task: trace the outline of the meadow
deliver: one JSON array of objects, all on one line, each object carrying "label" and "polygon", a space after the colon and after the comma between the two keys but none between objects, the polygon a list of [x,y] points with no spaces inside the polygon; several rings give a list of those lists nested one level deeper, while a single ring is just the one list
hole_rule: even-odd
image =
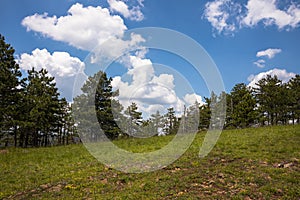
[{"label": "meadow", "polygon": [[[37,148],[12,148],[0,149],[0,199],[249,199],[300,199],[300,125],[281,126],[228,130],[224,130],[214,149],[204,158],[198,158],[199,149],[205,136],[205,132],[199,132],[189,149],[176,161],[163,169],[152,172],[136,174],[129,174],[118,171],[103,165],[90,155],[83,145],[73,145]],[[155,137],[144,139],[133,138],[117,140],[113,142],[120,147],[135,152],[143,152],[152,151],[168,143],[174,137],[171,135],[163,137]]]}]

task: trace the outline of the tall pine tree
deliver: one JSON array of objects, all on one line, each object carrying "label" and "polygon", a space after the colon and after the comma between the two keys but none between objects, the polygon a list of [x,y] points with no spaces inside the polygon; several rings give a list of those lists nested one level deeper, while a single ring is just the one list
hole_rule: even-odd
[{"label": "tall pine tree", "polygon": [[300,75],[298,74],[289,81],[288,86],[287,86],[290,92],[289,95],[290,93],[289,97],[291,101],[291,104],[289,108],[289,113],[291,114],[291,118],[293,125],[296,121],[299,125],[300,121]]},{"label": "tall pine tree", "polygon": [[279,103],[282,97],[280,91],[281,91],[282,81],[278,79],[277,75],[273,77],[269,75],[267,75],[267,77],[262,79],[258,81],[257,86],[254,90],[258,105],[259,105],[259,110],[261,114],[261,116],[262,124],[265,120],[268,124],[274,125],[277,124],[278,120],[278,115],[280,108]]},{"label": "tall pine tree", "polygon": [[228,110],[230,110],[231,121],[228,123],[236,127],[244,128],[254,123],[255,119],[257,119],[257,113],[255,109],[256,105],[256,103],[255,99],[250,90],[244,83],[239,83],[241,84],[236,84],[233,88],[230,94],[231,99],[230,97],[228,104]]},{"label": "tall pine tree", "polygon": [[[54,81],[54,77],[50,77],[46,69],[41,69],[39,72],[33,69],[28,71],[28,83],[25,89],[25,100],[27,112],[27,116],[26,131],[30,137],[30,141],[31,145],[36,146],[47,146],[49,142],[49,137],[57,128],[57,123],[59,119],[60,106],[58,89],[56,88],[56,84]],[[25,144],[29,142],[27,140]]]},{"label": "tall pine tree", "polygon": [[[74,99],[74,110],[73,110],[76,122],[78,125],[78,130],[81,137],[90,142],[95,141],[102,140],[103,136],[101,132],[99,132],[99,126],[108,139],[112,140],[117,138],[122,133],[116,122],[114,115],[114,111],[118,110],[117,108],[118,102],[113,98],[118,95],[118,91],[112,91],[112,86],[111,84],[112,78],[108,78],[105,72],[99,70],[99,72],[89,77],[81,89],[83,93]],[[94,119],[95,111],[97,120]],[[116,116],[119,120],[120,116]],[[117,110],[113,110],[114,107]]]},{"label": "tall pine tree", "polygon": [[[21,73],[18,65],[15,61],[14,56],[15,51],[11,45],[6,43],[4,38],[0,33],[0,140],[5,136],[9,136],[13,133],[17,138],[17,130],[18,118],[19,114],[17,108],[20,97],[19,90]],[[8,142],[6,140],[6,145]]]}]

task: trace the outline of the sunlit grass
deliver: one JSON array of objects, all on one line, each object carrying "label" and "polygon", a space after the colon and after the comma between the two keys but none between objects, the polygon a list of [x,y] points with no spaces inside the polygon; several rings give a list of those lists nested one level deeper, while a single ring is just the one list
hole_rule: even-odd
[{"label": "sunlit grass", "polygon": [[[171,165],[155,172],[136,174],[128,174],[106,167],[90,155],[83,145],[72,145],[59,147],[18,149],[12,148],[1,150],[0,157],[0,199],[177,199],[243,199],[247,198],[256,199],[297,199],[300,195],[300,125],[296,126],[282,126],[233,130],[224,130],[217,144],[207,157],[200,159],[198,155],[205,133],[199,133],[186,153]],[[144,139],[133,138],[114,141],[117,146],[133,152],[149,152],[154,151],[162,147],[172,140],[173,136],[155,137]]]}]

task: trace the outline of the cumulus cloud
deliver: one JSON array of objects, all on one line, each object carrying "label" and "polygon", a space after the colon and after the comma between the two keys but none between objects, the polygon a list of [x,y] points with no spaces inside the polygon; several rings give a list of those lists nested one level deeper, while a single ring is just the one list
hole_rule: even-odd
[{"label": "cumulus cloud", "polygon": [[280,49],[274,49],[270,48],[262,51],[257,52],[256,56],[259,57],[268,57],[270,59],[274,58],[275,55],[279,53],[281,53],[282,50]]},{"label": "cumulus cloud", "polygon": [[91,62],[94,63],[102,63],[106,61],[107,60],[112,61],[110,60],[118,58],[118,62],[125,65],[125,66],[130,65],[130,56],[129,52],[132,50],[133,51],[137,54],[145,55],[144,50],[142,45],[145,40],[141,35],[133,33],[131,33],[130,38],[126,40],[122,38],[119,38],[113,37],[103,43],[92,50]]},{"label": "cumulus cloud", "polygon": [[215,30],[219,33],[225,33],[225,34],[234,32],[236,29],[238,16],[241,12],[241,8],[240,4],[236,3],[234,3],[230,0],[214,0],[216,1],[208,2],[206,3],[205,8],[204,14],[205,18],[209,21]]},{"label": "cumulus cloud", "polygon": [[247,85],[254,88],[257,87],[256,84],[260,80],[267,77],[267,75],[275,76],[275,75],[284,83],[288,82],[291,78],[292,78],[297,74],[290,72],[288,72],[284,69],[280,69],[274,68],[274,69],[264,72],[262,72],[256,75],[253,75],[253,74],[248,77],[249,84]]},{"label": "cumulus cloud", "polygon": [[56,84],[60,91],[62,95],[68,99],[68,100],[72,100],[72,92],[75,75],[76,76],[80,71],[82,74],[85,67],[85,64],[78,58],[70,56],[70,54],[66,52],[53,52],[52,54],[45,49],[34,49],[31,54],[24,53],[17,59],[18,65],[19,63],[21,69],[26,70],[31,70],[33,67],[36,70],[40,70],[43,68],[47,70],[51,76],[55,77]]},{"label": "cumulus cloud", "polygon": [[140,6],[143,6],[143,2],[141,1],[138,2],[139,6],[134,6],[130,9],[129,10],[129,6],[123,1],[119,0],[109,0],[107,1],[110,7],[110,10],[114,12],[117,12],[121,14],[126,18],[136,21],[140,21],[144,19],[144,16],[142,12],[141,13],[141,8]]},{"label": "cumulus cloud", "polygon": [[201,105],[205,104],[204,103],[202,100],[202,97],[201,96],[194,93],[195,94],[186,94],[184,97],[184,101],[189,105],[191,105],[195,103],[196,102],[197,102]]},{"label": "cumulus cloud", "polygon": [[181,103],[174,90],[174,76],[167,74],[161,74],[158,76],[156,76],[152,63],[150,59],[142,58],[135,56],[130,56],[131,67],[127,71],[126,75],[132,77],[130,82],[122,80],[122,77],[118,76],[114,77],[112,83],[113,88],[119,90],[119,96],[118,98],[122,104],[125,108],[133,102],[137,103],[138,106],[142,112],[148,113],[153,111],[153,109],[159,108],[159,111],[164,111],[165,106],[172,106],[178,108],[178,103]]},{"label": "cumulus cloud", "polygon": [[[176,93],[176,86],[174,83],[174,76],[171,74],[161,73],[163,74],[156,74],[152,61],[143,57],[139,57],[135,55],[130,57],[131,65],[128,70],[126,74],[124,75],[127,79],[124,80],[124,77],[117,76],[113,78],[112,85],[115,90],[119,90],[119,94],[118,99],[125,109],[133,102],[137,103],[138,106],[141,112],[143,112],[145,118],[158,111],[162,114],[166,112],[167,108],[173,107],[178,114],[182,112],[184,108],[184,105],[188,106],[194,104],[196,100],[200,103],[203,103],[201,96],[194,94],[187,94],[183,97],[179,97]],[[128,76],[130,77],[128,80]]]},{"label": "cumulus cloud", "polygon": [[247,12],[245,18],[243,19],[243,23],[248,26],[254,26],[258,24],[259,22],[263,22],[266,26],[275,25],[280,29],[284,28],[285,27],[295,28],[299,25],[300,19],[300,12],[299,5],[294,4],[296,3],[291,3],[291,4],[286,10],[282,10],[278,8],[276,4],[276,0],[249,0],[246,6],[247,10]]},{"label": "cumulus cloud", "polygon": [[52,54],[45,49],[38,49],[38,48],[34,50],[33,49],[32,54],[23,53],[18,60],[21,69],[26,70],[30,70],[34,67],[37,71],[43,68],[47,69],[49,73],[50,74],[55,77],[60,77],[73,76],[77,74],[80,69],[84,69],[85,64],[78,58],[70,56],[70,54],[66,52],[53,52],[53,54]]},{"label": "cumulus cloud", "polygon": [[238,1],[234,0],[214,0],[206,3],[205,8],[204,15],[206,19],[210,22],[213,27],[219,34],[222,33],[229,34],[234,32],[238,29],[244,27],[253,27],[262,22],[266,26],[276,25],[280,29],[284,29],[288,30],[293,29],[298,27],[300,22],[300,4],[295,3],[291,1],[288,6],[282,9],[278,8],[277,3],[278,5],[279,0],[248,0],[246,4],[242,5]]},{"label": "cumulus cloud", "polygon": [[124,32],[127,28],[124,23],[123,19],[117,15],[111,15],[109,10],[106,8],[89,6],[84,8],[82,4],[76,3],[68,10],[68,15],[59,17],[55,16],[50,16],[46,13],[41,15],[39,14],[34,14],[34,15],[25,17],[22,21],[22,25],[26,27],[28,31],[32,30],[33,31],[38,32],[45,36],[53,39],[54,40],[65,42],[74,47],[85,50],[93,50],[96,46],[113,37],[120,38],[123,36]]},{"label": "cumulus cloud", "polygon": [[111,14],[109,9],[100,7],[101,6],[95,7],[90,6],[86,7],[78,3],[76,3],[70,7],[67,15],[58,17],[56,16],[50,16],[46,13],[42,15],[38,14],[33,14],[35,15],[25,17],[22,21],[22,25],[26,27],[28,32],[30,30],[41,33],[43,36],[48,37],[54,40],[65,42],[74,47],[92,52],[94,56],[91,56],[91,62],[95,63],[102,59],[102,60],[116,58],[133,49],[142,48],[140,44],[146,40],[140,35],[132,33],[129,38],[124,39],[127,28],[123,20],[120,16]]}]

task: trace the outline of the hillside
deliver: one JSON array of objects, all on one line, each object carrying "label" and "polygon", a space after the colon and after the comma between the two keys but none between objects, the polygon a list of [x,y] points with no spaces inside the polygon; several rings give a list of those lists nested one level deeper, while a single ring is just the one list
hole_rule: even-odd
[{"label": "hillside", "polygon": [[[204,137],[204,132],[199,133],[188,151],[177,161],[164,169],[149,173],[135,174],[127,174],[108,168],[100,163],[90,155],[83,145],[74,145],[40,148],[10,148],[0,150],[0,199],[189,199],[214,199],[218,198],[237,199],[297,199],[300,195],[300,125],[294,126],[280,126],[231,130],[224,131],[212,152],[204,160],[198,157],[199,148]],[[147,139],[126,139],[114,141],[118,146],[134,151],[144,151],[156,149],[158,145],[166,144],[173,136],[155,137]]]}]

